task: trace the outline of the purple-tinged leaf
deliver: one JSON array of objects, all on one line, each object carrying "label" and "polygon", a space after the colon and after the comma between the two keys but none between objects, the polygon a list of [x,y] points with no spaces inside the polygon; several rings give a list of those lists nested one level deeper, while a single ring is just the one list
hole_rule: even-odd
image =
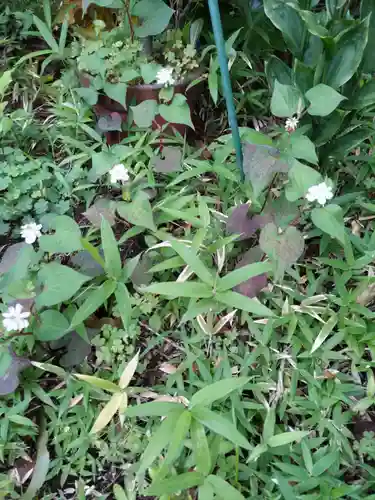
[{"label": "purple-tinged leaf", "polygon": [[293,226],[288,226],[285,231],[280,232],[274,223],[269,223],[262,229],[259,240],[260,248],[268,255],[275,265],[275,279],[282,279],[284,272],[296,262],[303,252],[304,248],[304,240],[302,234]]},{"label": "purple-tinged leaf", "polygon": [[30,365],[30,361],[28,359],[20,357],[16,355],[9,349],[9,352],[0,353],[0,357],[5,356],[10,356],[10,362],[5,370],[0,377],[0,396],[1,396],[13,393],[17,388],[19,384],[19,373],[24,369]]},{"label": "purple-tinged leaf", "polygon": [[250,181],[252,185],[255,197],[258,197],[264,188],[268,186],[271,181],[274,174],[278,172],[288,172],[289,168],[287,163],[281,160],[277,149],[270,146],[245,143],[243,148],[244,154],[244,159],[243,166],[246,179]]},{"label": "purple-tinged leaf", "polygon": [[16,263],[18,258],[19,252],[24,248],[29,246],[25,242],[21,242],[12,245],[7,248],[2,257],[0,264],[0,274],[7,273]]},{"label": "purple-tinged leaf", "polygon": [[121,128],[122,120],[122,119],[120,114],[116,112],[112,112],[112,113],[105,116],[101,116],[98,121],[97,124],[98,129],[102,132],[117,131],[122,131],[122,126]]},{"label": "purple-tinged leaf", "polygon": [[239,240],[243,240],[249,238],[255,234],[257,230],[263,228],[266,224],[272,220],[270,215],[249,215],[249,209],[250,205],[246,204],[241,204],[234,209],[228,219],[226,229],[229,234],[239,234]]},{"label": "purple-tinged leaf", "polygon": [[99,228],[101,227],[102,218],[106,219],[112,227],[115,223],[115,209],[113,204],[110,199],[102,198],[98,198],[89,208],[83,215],[89,220],[94,227]]},{"label": "purple-tinged leaf", "polygon": [[170,147],[164,147],[162,153],[163,157],[159,156],[155,156],[151,161],[155,171],[159,173],[169,173],[176,172],[181,170],[181,164],[182,154],[180,148]]},{"label": "purple-tinged leaf", "polygon": [[[235,291],[250,298],[256,297],[267,285],[268,280],[266,275],[268,274],[264,273],[253,277],[246,281],[241,283],[234,288],[234,292]],[[258,246],[257,246],[250,249],[245,253],[237,264],[235,269],[238,269],[252,263],[258,262],[261,260],[263,253]]]}]

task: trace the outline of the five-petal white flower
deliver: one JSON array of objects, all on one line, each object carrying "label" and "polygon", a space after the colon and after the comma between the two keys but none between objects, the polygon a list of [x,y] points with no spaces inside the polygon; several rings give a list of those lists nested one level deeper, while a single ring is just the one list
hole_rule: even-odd
[{"label": "five-petal white flower", "polygon": [[306,193],[305,198],[310,202],[317,201],[321,205],[325,205],[327,201],[333,198],[333,192],[332,187],[325,182],[321,183],[316,185],[311,186]]},{"label": "five-petal white flower", "polygon": [[288,132],[293,132],[297,129],[299,122],[298,118],[296,117],[287,118],[287,119],[285,123],[285,130]]},{"label": "five-petal white flower", "polygon": [[31,222],[21,226],[21,236],[26,240],[24,241],[28,244],[33,244],[41,235],[42,224],[36,224],[35,222]]},{"label": "five-petal white flower", "polygon": [[156,77],[156,82],[157,84],[168,85],[172,85],[176,82],[173,76],[173,68],[169,66],[166,67],[162,68],[157,72]]},{"label": "five-petal white flower", "polygon": [[110,181],[113,185],[114,184],[118,182],[125,182],[129,181],[129,176],[128,169],[122,164],[116,164],[111,168],[109,172],[110,177]]},{"label": "five-petal white flower", "polygon": [[14,306],[10,306],[7,311],[2,314],[3,318],[3,325],[6,331],[19,331],[29,326],[29,322],[28,319],[30,315],[30,312],[22,312],[23,308],[21,304],[18,303]]}]

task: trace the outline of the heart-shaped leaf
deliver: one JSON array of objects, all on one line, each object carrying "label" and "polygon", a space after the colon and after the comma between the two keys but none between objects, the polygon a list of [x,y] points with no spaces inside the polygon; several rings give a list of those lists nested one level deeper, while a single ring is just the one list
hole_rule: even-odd
[{"label": "heart-shaped leaf", "polygon": [[69,326],[69,322],[65,316],[56,310],[47,310],[42,312],[39,316],[40,323],[35,331],[35,335],[38,340],[43,341],[51,341],[56,340],[64,336]]},{"label": "heart-shaped leaf", "polygon": [[241,204],[234,209],[228,219],[226,229],[229,234],[239,234],[239,240],[243,240],[249,238],[254,235],[257,230],[261,229],[265,225],[272,220],[270,216],[260,215],[250,215],[249,212],[250,204]]},{"label": "heart-shaped leaf", "polygon": [[80,250],[82,249],[81,238],[81,232],[77,223],[70,217],[63,215],[54,218],[53,225],[55,232],[53,235],[42,235],[39,239],[40,248],[44,251],[50,253],[69,253]]},{"label": "heart-shaped leaf", "polygon": [[[256,297],[260,292],[263,289],[267,286],[267,274],[263,272],[263,274],[252,277],[246,281],[241,283],[234,288],[234,292],[235,291],[250,298]],[[237,264],[235,269],[239,269],[247,265],[252,264],[261,260],[263,253],[258,246],[257,246],[250,249],[245,253]]]},{"label": "heart-shaped leaf", "polygon": [[17,388],[19,384],[19,373],[24,369],[30,365],[30,361],[28,359],[20,357],[14,354],[12,350],[4,346],[0,351],[0,396],[1,396],[13,393]]},{"label": "heart-shaped leaf", "polygon": [[101,227],[102,218],[106,219],[112,227],[115,223],[115,208],[114,204],[111,200],[104,198],[98,198],[83,214],[91,223],[94,227],[99,228]]},{"label": "heart-shaped leaf", "polygon": [[113,112],[105,116],[101,116],[98,121],[97,124],[98,127],[101,132],[117,131],[121,131],[122,129],[121,124],[122,126],[122,119],[120,114],[116,112]]},{"label": "heart-shaped leaf", "polygon": [[147,128],[151,127],[157,113],[158,105],[156,100],[148,99],[150,100],[146,100],[135,106],[130,106],[133,113],[134,121],[137,126],[141,128]]},{"label": "heart-shaped leaf", "polygon": [[119,202],[117,205],[117,210],[120,216],[124,219],[132,224],[146,228],[155,231],[156,227],[154,222],[151,204],[150,204],[148,196],[142,192],[138,192],[134,200],[128,203],[124,202]]}]

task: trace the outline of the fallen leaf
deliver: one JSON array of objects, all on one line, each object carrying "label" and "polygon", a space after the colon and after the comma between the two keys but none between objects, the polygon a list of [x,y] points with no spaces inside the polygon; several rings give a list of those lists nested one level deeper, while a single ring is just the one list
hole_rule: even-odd
[{"label": "fallen leaf", "polygon": [[104,198],[99,198],[91,205],[87,211],[83,212],[83,214],[91,223],[94,227],[99,228],[101,227],[101,223],[103,218],[107,220],[112,227],[116,223],[115,214],[115,209],[111,200]]},{"label": "fallen leaf", "polygon": [[162,363],[159,367],[159,370],[167,374],[173,374],[177,372],[177,367],[174,365],[164,362],[166,363]]},{"label": "fallen leaf", "polygon": [[151,164],[156,172],[161,173],[169,173],[176,172],[181,170],[181,164],[182,154],[180,148],[170,147],[164,147],[162,153],[164,157],[156,156],[151,160]]}]

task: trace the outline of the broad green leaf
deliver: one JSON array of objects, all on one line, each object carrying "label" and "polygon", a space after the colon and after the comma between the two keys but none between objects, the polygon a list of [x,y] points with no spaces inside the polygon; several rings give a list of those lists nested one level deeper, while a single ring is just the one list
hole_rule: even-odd
[{"label": "broad green leaf", "polygon": [[304,240],[302,234],[293,226],[288,226],[284,232],[280,233],[276,225],[273,222],[266,225],[261,231],[259,241],[260,248],[267,254],[274,263],[275,271],[275,279],[281,280],[286,270],[296,263],[299,258],[302,254],[304,249]]},{"label": "broad green leaf", "polygon": [[288,175],[289,181],[286,187],[286,197],[288,201],[293,202],[300,198],[305,196],[309,188],[313,185],[319,184],[322,178],[320,173],[316,170],[301,163],[297,160],[294,160],[291,168]]},{"label": "broad green leaf", "polygon": [[72,330],[76,327],[82,323],[100,307],[104,304],[104,303],[114,292],[116,288],[116,281],[108,280],[101,285],[96,289],[90,292],[88,296],[84,302],[74,315],[71,321],[69,329]]},{"label": "broad green leaf", "polygon": [[157,416],[162,417],[167,415],[171,412],[183,412],[185,407],[181,404],[172,402],[164,402],[153,401],[155,402],[150,402],[128,407],[126,411],[126,416],[131,418],[136,417],[143,418],[141,417]]},{"label": "broad green leaf", "polygon": [[158,107],[157,101],[150,99],[151,100],[146,100],[135,106],[130,107],[133,113],[134,121],[137,126],[141,128],[149,128],[151,127],[157,113]]},{"label": "broad green leaf", "polygon": [[169,123],[181,124],[185,124],[194,129],[193,124],[191,120],[191,111],[186,99],[186,97],[181,94],[175,94],[174,98],[170,104],[159,104],[159,112],[162,117]]},{"label": "broad green leaf", "polygon": [[224,379],[214,383],[207,386],[195,393],[191,399],[190,406],[192,408],[198,405],[208,406],[217,400],[225,397],[233,391],[241,389],[250,379],[246,377],[240,377],[234,378]]},{"label": "broad green leaf", "polygon": [[225,291],[231,289],[255,276],[258,276],[264,273],[269,273],[272,269],[272,265],[268,262],[258,262],[256,263],[248,264],[229,273],[225,276],[219,279],[217,283],[217,291]]},{"label": "broad green leaf", "polygon": [[196,275],[205,283],[209,285],[214,285],[214,278],[211,272],[200,259],[197,255],[196,251],[189,247],[185,244],[176,240],[171,240],[170,243],[171,246],[185,262]]},{"label": "broad green leaf", "polygon": [[138,365],[139,357],[139,352],[136,353],[136,354],[129,362],[125,367],[119,381],[119,386],[122,390],[128,387],[135,372]]},{"label": "broad green leaf", "polygon": [[142,292],[151,293],[159,295],[163,295],[171,297],[179,297],[202,298],[208,298],[212,297],[213,293],[212,289],[207,285],[203,283],[195,282],[161,282],[159,283],[155,283],[141,289]]},{"label": "broad green leaf", "polygon": [[306,92],[305,97],[310,101],[310,105],[307,110],[310,115],[315,116],[326,116],[333,112],[342,101],[346,99],[345,97],[336,91],[332,88],[324,84],[319,84]]},{"label": "broad green leaf", "polygon": [[290,138],[290,154],[295,158],[302,159],[307,161],[313,164],[318,164],[318,158],[316,152],[314,143],[306,136],[302,135],[292,134]]},{"label": "broad green leaf", "polygon": [[98,153],[92,153],[92,164],[91,168],[88,173],[88,179],[91,183],[97,181],[100,177],[109,172],[112,167],[118,162],[118,158],[112,153],[107,151],[102,151]]},{"label": "broad green leaf", "polygon": [[239,491],[218,475],[209,475],[206,480],[212,487],[217,495],[223,499],[238,500],[245,500],[245,498]]},{"label": "broad green leaf", "polygon": [[311,350],[311,354],[315,352],[323,343],[334,328],[337,322],[337,318],[336,315],[332,315],[324,325],[320,331],[314,342]]},{"label": "broad green leaf", "polygon": [[80,380],[82,380],[93,386],[110,392],[115,393],[121,392],[121,390],[119,386],[118,386],[114,383],[108,380],[102,379],[98,377],[82,374],[75,373],[74,376]]},{"label": "broad green leaf", "polygon": [[322,474],[331,467],[332,467],[335,462],[340,458],[340,453],[337,449],[336,451],[329,453],[321,458],[313,465],[312,472],[312,476],[316,477],[321,475]]},{"label": "broad green leaf", "polygon": [[269,449],[267,445],[263,443],[260,443],[253,449],[250,455],[248,460],[249,462],[253,461],[257,461],[259,457]]},{"label": "broad green leaf", "polygon": [[306,10],[298,10],[300,17],[305,21],[307,28],[311,34],[315,35],[321,38],[328,37],[329,33],[327,29],[319,23],[321,17],[319,14]]},{"label": "broad green leaf", "polygon": [[169,443],[177,422],[181,414],[182,413],[170,413],[162,422],[149,440],[140,460],[138,471],[138,475],[142,475],[153,463],[159,456],[164,448],[166,448]]},{"label": "broad green leaf", "polygon": [[309,435],[311,431],[289,431],[291,432],[286,432],[274,435],[269,438],[266,444],[271,447],[276,447],[285,445],[295,441],[300,441],[304,437]]},{"label": "broad green leaf", "polygon": [[269,408],[267,409],[267,413],[265,421],[263,427],[263,434],[262,432],[263,441],[267,443],[268,439],[274,435],[274,431],[275,425],[276,415],[275,408]]},{"label": "broad green leaf", "polygon": [[288,480],[281,475],[282,474],[274,473],[275,478],[277,482],[277,487],[280,491],[284,499],[285,500],[298,500],[297,496],[294,493],[293,489]]},{"label": "broad green leaf", "polygon": [[161,481],[156,481],[144,492],[148,495],[156,496],[160,498],[166,495],[171,495],[175,493],[199,486],[203,484],[205,479],[203,475],[197,472],[192,471],[175,476],[169,478]]},{"label": "broad green leaf", "polygon": [[128,329],[130,325],[131,321],[132,313],[131,299],[127,288],[124,283],[119,282],[115,291],[115,295],[117,303],[117,308],[120,314],[124,329]]},{"label": "broad green leaf", "polygon": [[39,245],[42,250],[49,253],[71,253],[82,249],[81,236],[81,232],[77,223],[70,217],[64,215],[53,218],[53,228],[56,232],[52,235],[42,235],[39,239]]},{"label": "broad green leaf", "polygon": [[174,11],[162,0],[141,0],[136,3],[132,10],[132,15],[141,18],[142,22],[138,25],[134,27],[135,33],[139,38],[157,35],[163,32],[168,25]]},{"label": "broad green leaf", "polygon": [[136,196],[132,201],[128,203],[124,202],[119,202],[117,205],[117,210],[120,216],[127,221],[137,226],[140,226],[151,230],[152,231],[156,231],[156,228],[153,217],[152,208],[148,196],[142,192],[138,192]]},{"label": "broad green leaf", "polygon": [[94,106],[97,103],[98,99],[98,92],[94,88],[88,87],[83,87],[79,88],[74,89],[78,95],[87,102],[90,106]]},{"label": "broad green leaf", "polygon": [[362,0],[360,4],[360,13],[361,19],[365,19],[370,13],[371,15],[369,26],[368,38],[368,42],[364,51],[362,60],[363,68],[363,73],[373,74],[375,70],[374,54],[375,28],[375,16],[373,15],[375,6],[374,0]]},{"label": "broad green leaf", "polygon": [[113,493],[116,500],[129,500],[127,495],[123,488],[120,485],[116,484],[113,487]]},{"label": "broad green leaf", "polygon": [[368,36],[370,15],[362,21],[352,27],[351,29],[347,30],[340,36],[340,34],[335,38],[336,44],[334,54],[327,65],[324,81],[325,84],[336,89],[340,87],[350,80],[358,68],[361,62],[364,50],[368,40]]},{"label": "broad green leaf", "polygon": [[67,330],[69,326],[69,322],[67,318],[57,310],[47,310],[40,313],[39,317],[39,321],[37,327],[34,331],[34,334],[37,339],[41,341],[51,341],[56,340],[60,338],[65,335]]},{"label": "broad green leaf", "polygon": [[68,300],[80,289],[82,285],[92,279],[76,271],[67,266],[62,265],[56,262],[52,262],[42,266],[38,274],[38,282],[42,284],[43,286],[42,292],[36,297],[36,303],[38,308],[52,306]]},{"label": "broad green leaf", "polygon": [[3,96],[5,93],[8,87],[12,81],[12,70],[6,70],[8,71],[4,71],[2,75],[0,77],[0,96]]},{"label": "broad green leaf", "polygon": [[265,67],[265,71],[269,85],[273,91],[275,81],[285,85],[292,85],[292,73],[290,68],[281,60],[272,54],[266,62]]},{"label": "broad green leaf", "polygon": [[21,500],[32,500],[37,498],[37,493],[46,481],[47,475],[49,469],[50,461],[50,457],[49,452],[47,448],[48,438],[48,433],[44,419],[46,417],[42,417],[43,419],[42,423],[40,426],[40,434],[38,438],[36,458],[33,472],[31,480],[27,489],[23,496],[22,495]]},{"label": "broad green leaf", "polygon": [[297,11],[291,6],[287,4],[282,0],[264,0],[264,11],[266,15],[271,21],[282,33],[287,44],[293,53],[297,58],[301,58],[304,49],[305,29],[305,25]]},{"label": "broad green leaf", "polygon": [[215,500],[215,493],[211,485],[206,480],[203,485],[201,485],[198,489],[198,499],[201,500]]},{"label": "broad green leaf", "polygon": [[200,422],[193,418],[191,424],[191,443],[194,455],[196,470],[205,476],[207,476],[211,470],[211,458],[209,446],[205,430],[203,426]]},{"label": "broad green leaf", "polygon": [[127,85],[124,83],[120,82],[113,84],[105,81],[104,86],[104,93],[110,98],[119,103],[126,109],[126,101]]},{"label": "broad green leaf", "polygon": [[274,313],[268,308],[255,299],[250,298],[236,292],[230,291],[220,292],[215,294],[215,299],[228,307],[242,310],[253,314],[259,316],[265,317],[274,316]]},{"label": "broad green leaf", "polygon": [[140,65],[141,72],[141,76],[145,84],[149,84],[155,81],[156,80],[156,76],[159,70],[163,67],[159,64],[151,62],[150,62],[145,63]]},{"label": "broad green leaf", "polygon": [[102,218],[101,227],[101,239],[103,251],[104,252],[105,268],[109,276],[118,279],[120,278],[122,271],[121,257],[119,252],[118,245],[113,232],[109,223],[105,218]]},{"label": "broad green leaf", "polygon": [[320,208],[314,208],[311,213],[311,217],[313,224],[331,237],[336,239],[343,245],[345,245],[345,228],[341,208],[336,205],[330,205]]},{"label": "broad green leaf", "polygon": [[168,473],[169,466],[171,466],[179,456],[182,450],[184,441],[189,431],[192,419],[190,411],[186,410],[180,414],[178,419],[176,423],[172,434],[170,437],[170,444],[164,458],[164,460],[160,471],[159,472],[161,478],[164,474]]},{"label": "broad green leaf", "polygon": [[192,408],[193,417],[199,421],[203,425],[215,433],[220,435],[229,441],[241,447],[251,451],[252,447],[245,437],[240,433],[232,422],[220,414],[203,407],[197,407]]},{"label": "broad green leaf", "polygon": [[91,434],[95,434],[99,432],[108,425],[108,424],[112,419],[120,407],[123,401],[124,395],[122,392],[114,393],[111,398],[106,404],[95,421],[93,426],[90,432]]},{"label": "broad green leaf", "polygon": [[352,98],[349,102],[350,109],[360,110],[368,106],[373,106],[375,103],[375,80],[370,80],[358,89],[354,94]]},{"label": "broad green leaf", "polygon": [[280,117],[291,117],[298,112],[302,108],[303,100],[302,96],[299,91],[296,87],[290,85],[286,85],[282,84],[276,80],[274,84],[274,88],[271,100],[271,111],[273,115]]}]

